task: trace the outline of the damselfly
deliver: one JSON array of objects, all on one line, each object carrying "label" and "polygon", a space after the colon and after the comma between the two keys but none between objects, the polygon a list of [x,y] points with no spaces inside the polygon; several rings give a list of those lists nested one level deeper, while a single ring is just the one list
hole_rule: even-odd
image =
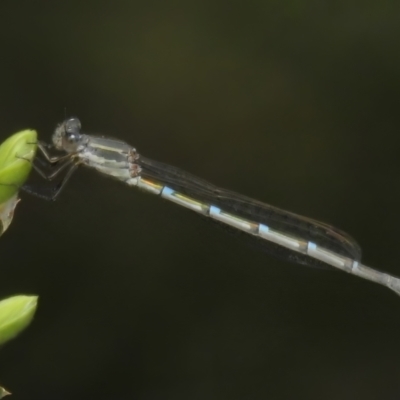
[{"label": "damselfly", "polygon": [[[175,167],[146,158],[139,154],[135,148],[124,142],[106,137],[93,136],[82,133],[80,121],[76,118],[69,118],[57,126],[52,138],[52,146],[42,143],[38,145],[46,160],[54,169],[51,174],[46,174],[36,165],[38,172],[48,180],[52,180],[63,170],[67,171],[60,183],[49,197],[54,200],[59,194],[70,177],[79,165],[84,165],[95,169],[103,174],[111,176],[130,185],[159,196],[236,230],[244,232],[248,238],[262,246],[269,253],[280,258],[300,264],[319,267],[333,267],[385,286],[400,294],[400,279],[361,264],[361,250],[356,241],[345,232],[324,223],[289,212],[218,187]],[[47,151],[52,148],[63,151],[62,157],[52,157]]]}]

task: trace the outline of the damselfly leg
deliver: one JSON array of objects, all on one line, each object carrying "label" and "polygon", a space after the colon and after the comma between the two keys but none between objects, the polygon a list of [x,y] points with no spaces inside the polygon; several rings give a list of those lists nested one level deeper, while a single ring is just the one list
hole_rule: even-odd
[{"label": "damselfly leg", "polygon": [[[28,193],[47,200],[52,201],[56,200],[67,182],[79,164],[79,161],[76,160],[73,153],[66,154],[58,156],[52,156],[47,149],[53,149],[53,146],[43,142],[38,142],[38,148],[45,159],[43,159],[36,157],[32,163],[34,169],[41,177],[50,182],[60,176],[61,172],[68,170],[59,182],[46,188],[42,187],[41,189],[31,185],[24,185],[21,189]],[[50,171],[46,171],[45,168],[50,169]]]}]

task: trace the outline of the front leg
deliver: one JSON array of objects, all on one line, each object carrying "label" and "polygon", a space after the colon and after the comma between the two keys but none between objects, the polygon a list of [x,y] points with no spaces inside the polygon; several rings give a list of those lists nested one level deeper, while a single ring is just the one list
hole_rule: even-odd
[{"label": "front leg", "polygon": [[50,164],[54,164],[58,162],[72,157],[76,154],[74,153],[68,153],[64,155],[60,156],[51,156],[49,152],[48,153],[48,148],[52,148],[54,146],[48,144],[44,142],[39,141],[37,144],[39,149],[45,158]]},{"label": "front leg", "polygon": [[67,167],[71,165],[74,161],[75,160],[71,157],[63,162],[61,165],[56,165],[56,163],[50,164],[53,167],[57,167],[50,173],[48,173],[44,171],[36,164],[40,163],[42,167],[44,165],[43,161],[37,158],[36,158],[32,161],[26,158],[22,157],[16,156],[16,158],[26,160],[24,161],[30,162],[35,170],[40,176],[49,181],[53,180],[56,176],[57,176]]},{"label": "front leg", "polygon": [[32,163],[32,165],[35,170],[40,176],[49,181],[51,181],[56,177],[63,171],[72,164],[74,163],[74,160],[71,158],[62,163],[62,164],[57,166],[57,168],[50,173],[47,173],[40,168],[35,162],[36,160]]}]

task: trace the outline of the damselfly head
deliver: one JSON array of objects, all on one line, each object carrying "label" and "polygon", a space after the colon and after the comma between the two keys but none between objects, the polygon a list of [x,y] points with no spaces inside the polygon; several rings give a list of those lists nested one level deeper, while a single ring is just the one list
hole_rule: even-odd
[{"label": "damselfly head", "polygon": [[79,150],[79,146],[81,145],[82,137],[80,132],[81,128],[81,124],[78,118],[73,117],[63,121],[62,123],[57,126],[54,132],[52,139],[54,145],[56,149],[65,151],[71,153]]}]

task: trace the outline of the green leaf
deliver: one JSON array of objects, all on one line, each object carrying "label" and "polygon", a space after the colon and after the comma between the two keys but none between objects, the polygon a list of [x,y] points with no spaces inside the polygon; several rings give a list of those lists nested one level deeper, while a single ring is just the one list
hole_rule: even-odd
[{"label": "green leaf", "polygon": [[7,390],[2,387],[0,387],[0,399],[4,398],[6,396],[11,394],[11,393],[7,391]]},{"label": "green leaf", "polygon": [[16,193],[13,197],[4,203],[0,205],[0,236],[6,231],[10,224],[13,218],[15,208],[19,201],[18,196]]},{"label": "green leaf", "polygon": [[0,145],[0,235],[5,232],[12,220],[15,208],[18,202],[18,190],[25,182],[32,168],[32,161],[36,153],[37,147],[37,133],[33,130],[23,130],[11,136]]},{"label": "green leaf", "polygon": [[0,146],[0,204],[2,204],[14,196],[27,179],[32,167],[31,163],[36,153],[37,147],[37,134],[35,130],[24,130],[13,135],[4,141]]},{"label": "green leaf", "polygon": [[0,301],[0,345],[13,338],[29,325],[33,317],[36,310],[38,297],[36,296],[17,295]]}]

